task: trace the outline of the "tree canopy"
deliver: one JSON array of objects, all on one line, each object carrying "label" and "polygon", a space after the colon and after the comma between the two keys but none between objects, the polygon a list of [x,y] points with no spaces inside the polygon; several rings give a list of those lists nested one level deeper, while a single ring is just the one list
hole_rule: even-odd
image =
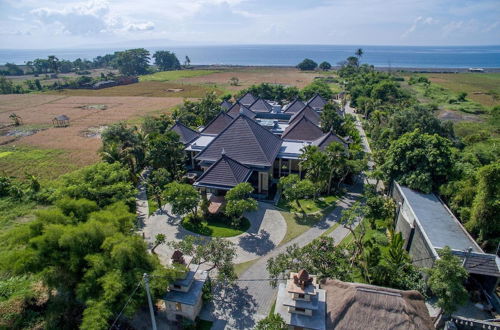
[{"label": "tree canopy", "polygon": [[137,75],[144,74],[148,73],[149,65],[149,60],[150,52],[143,48],[138,48],[136,49],[131,49],[123,51],[116,52],[113,62],[114,67],[119,70],[121,74],[128,75]]},{"label": "tree canopy", "polygon": [[196,215],[198,205],[200,201],[200,195],[196,189],[192,185],[179,183],[174,181],[170,183],[165,186],[165,198],[167,202],[171,204],[172,208],[172,212],[177,215],[185,215],[189,213]]},{"label": "tree canopy", "polygon": [[314,61],[311,59],[307,58],[305,59],[297,65],[297,68],[303,71],[310,71],[315,70],[318,66],[318,64]]},{"label": "tree canopy", "polygon": [[239,224],[244,212],[248,212],[253,211],[257,209],[258,205],[257,201],[250,196],[254,189],[250,183],[246,182],[237,185],[233,188],[228,191],[225,197],[226,203],[224,212],[230,217],[234,217],[236,221],[233,221],[233,224],[236,228]]},{"label": "tree canopy", "polygon": [[181,68],[180,62],[174,52],[166,51],[162,50],[164,51],[157,51],[153,54],[152,58],[153,57],[155,61],[155,65],[157,65],[160,71],[177,70]]},{"label": "tree canopy", "polygon": [[324,61],[319,64],[319,68],[324,71],[327,71],[331,69],[332,67],[332,66],[329,62],[325,61]]}]

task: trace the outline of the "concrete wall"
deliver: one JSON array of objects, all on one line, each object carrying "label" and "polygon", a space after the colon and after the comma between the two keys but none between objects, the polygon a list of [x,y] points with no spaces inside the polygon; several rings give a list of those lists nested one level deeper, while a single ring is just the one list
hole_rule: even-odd
[{"label": "concrete wall", "polygon": [[430,247],[428,246],[426,241],[419,226],[415,226],[415,230],[412,241],[410,247],[409,252],[413,259],[413,263],[418,266],[423,267],[432,267],[434,263],[434,255]]},{"label": "concrete wall", "polygon": [[176,321],[176,315],[182,315],[183,317],[194,321],[198,315],[201,309],[202,305],[202,301],[201,297],[195,305],[191,305],[181,304],[181,310],[177,310],[177,302],[165,301],[166,313],[167,318],[172,321]]}]

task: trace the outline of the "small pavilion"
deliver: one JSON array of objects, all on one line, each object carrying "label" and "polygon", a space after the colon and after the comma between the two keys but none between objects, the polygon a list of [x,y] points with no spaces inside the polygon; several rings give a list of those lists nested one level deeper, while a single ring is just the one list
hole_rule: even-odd
[{"label": "small pavilion", "polygon": [[68,116],[64,115],[60,115],[54,118],[53,118],[52,122],[55,128],[56,127],[65,127],[69,126],[70,122],[70,118]]}]

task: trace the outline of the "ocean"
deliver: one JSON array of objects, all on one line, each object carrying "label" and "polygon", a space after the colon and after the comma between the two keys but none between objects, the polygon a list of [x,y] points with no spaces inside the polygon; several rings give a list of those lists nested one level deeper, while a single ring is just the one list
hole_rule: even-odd
[{"label": "ocean", "polygon": [[[181,46],[145,47],[152,53],[157,50],[167,50],[174,51],[182,63],[186,55],[190,57],[192,65],[234,65],[257,66],[294,66],[305,58],[310,58],[318,62],[327,61],[334,65],[352,55],[357,48],[362,48],[364,52],[361,61],[378,67],[411,68],[468,68],[472,67],[487,68],[500,68],[500,46],[357,46],[323,45],[216,45],[212,46]],[[104,55],[125,48],[104,49],[106,48],[80,49],[72,49],[23,50],[7,49],[0,49],[0,65],[9,62],[19,64],[23,64],[27,61],[37,58],[44,58],[50,55],[55,55],[60,59],[74,60],[78,58],[87,59],[92,59],[99,55]]]}]

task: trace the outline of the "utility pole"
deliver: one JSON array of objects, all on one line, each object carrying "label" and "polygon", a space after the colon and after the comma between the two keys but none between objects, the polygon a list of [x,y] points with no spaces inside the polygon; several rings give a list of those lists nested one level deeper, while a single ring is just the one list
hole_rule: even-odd
[{"label": "utility pole", "polygon": [[157,330],[156,322],[155,319],[153,306],[150,293],[149,282],[149,275],[146,273],[144,273],[143,276],[144,281],[147,295],[149,308],[151,317],[152,327],[153,330]]}]

